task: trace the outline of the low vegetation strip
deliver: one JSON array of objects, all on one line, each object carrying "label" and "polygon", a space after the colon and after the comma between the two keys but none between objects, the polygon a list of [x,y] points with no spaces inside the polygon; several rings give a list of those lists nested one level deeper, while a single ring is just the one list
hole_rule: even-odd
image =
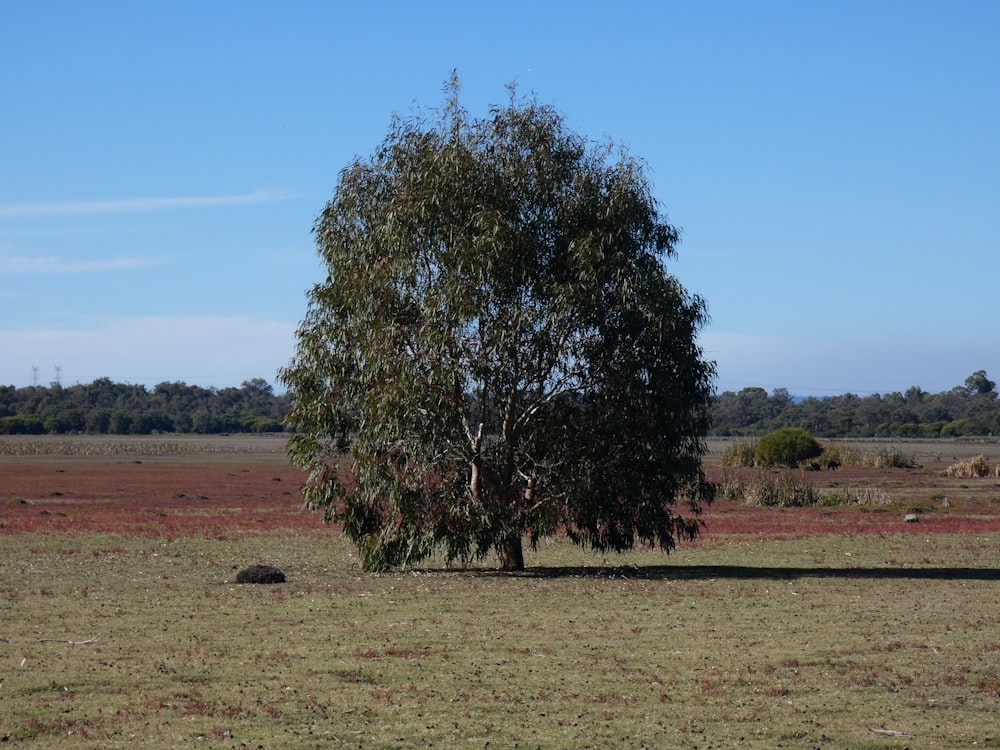
[{"label": "low vegetation strip", "polygon": [[77,436],[70,438],[52,437],[16,438],[0,439],[0,456],[84,456],[107,457],[130,456],[160,456],[227,455],[247,453],[285,453],[285,440],[283,436],[242,437],[234,438],[229,436],[211,437],[179,436],[110,439],[88,436]]}]

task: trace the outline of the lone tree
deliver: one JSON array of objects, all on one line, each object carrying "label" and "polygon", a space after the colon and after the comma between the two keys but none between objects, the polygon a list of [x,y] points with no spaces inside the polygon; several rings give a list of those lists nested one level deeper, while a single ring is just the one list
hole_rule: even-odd
[{"label": "lone tree", "polygon": [[[479,120],[459,105],[457,79],[451,78],[442,109],[395,120],[377,153],[347,166],[313,230],[329,276],[309,291],[309,307],[297,333],[297,353],[280,375],[290,395],[291,459],[309,473],[303,491],[307,506],[342,524],[370,571],[418,562],[440,548],[449,564],[483,558],[495,550],[505,570],[524,569],[523,537],[531,543],[562,530],[575,542],[598,550],[625,551],[639,543],[671,550],[679,538],[693,539],[701,527],[699,506],[711,496],[701,465],[715,363],[705,362],[695,336],[707,318],[703,300],[686,292],[664,267],[679,237],[663,217],[639,162],[611,145],[597,147],[566,128],[559,112],[510,90],[510,101]],[[688,505],[687,517],[672,510],[678,502]]]}]

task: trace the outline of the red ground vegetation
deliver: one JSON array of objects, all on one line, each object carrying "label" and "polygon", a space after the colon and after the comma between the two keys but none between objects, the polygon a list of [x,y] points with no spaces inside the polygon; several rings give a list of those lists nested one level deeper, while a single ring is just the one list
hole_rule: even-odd
[{"label": "red ground vegetation", "polygon": [[[321,514],[304,510],[299,490],[305,475],[282,459],[198,458],[152,458],[140,460],[90,458],[6,458],[0,461],[0,533],[47,532],[63,534],[106,532],[125,536],[230,538],[267,533],[307,534],[323,528]],[[875,535],[890,533],[977,533],[1000,532],[1000,503],[984,498],[951,501],[949,507],[938,507],[940,503],[927,503],[918,523],[905,523],[906,505],[873,508],[853,506],[798,508],[762,508],[721,500],[705,509],[705,544],[717,537],[742,536],[751,539],[791,538],[822,534]],[[880,484],[891,485],[897,481],[912,485],[927,480],[914,474],[881,474]],[[845,471],[823,474],[824,482],[834,475],[844,483],[865,479]],[[924,498],[928,488],[920,488]]]},{"label": "red ground vegetation", "polygon": [[919,522],[905,522],[905,512],[897,507],[873,508],[853,506],[823,507],[773,508],[750,506],[730,501],[721,501],[712,504],[703,514],[706,526],[703,538],[709,542],[713,537],[738,535],[760,539],[795,538],[828,534],[857,535],[882,535],[892,533],[932,534],[937,533],[981,533],[1000,532],[1000,505],[982,507],[970,504],[918,514]]},{"label": "red ground vegetation", "polygon": [[0,462],[0,533],[47,532],[67,534],[97,532],[169,538],[190,537],[227,538],[278,531],[298,534],[322,527],[321,515],[303,510],[299,490],[303,475],[296,469],[280,461],[192,460],[155,459],[125,462],[92,459],[30,460]]}]

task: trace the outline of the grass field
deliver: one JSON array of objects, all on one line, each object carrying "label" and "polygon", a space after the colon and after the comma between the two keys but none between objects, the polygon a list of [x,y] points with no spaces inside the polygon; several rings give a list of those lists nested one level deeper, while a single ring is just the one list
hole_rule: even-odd
[{"label": "grass field", "polygon": [[[136,442],[114,454],[92,441],[87,449],[13,450],[0,457],[0,741],[23,748],[398,748],[447,746],[477,748],[921,748],[1000,747],[1000,506],[996,479],[954,481],[939,474],[958,447],[949,444],[915,468],[858,475],[824,471],[810,481],[881,483],[900,499],[886,508],[751,508],[727,502],[709,510],[705,538],[670,555],[593,556],[556,538],[527,556],[527,574],[425,568],[388,575],[363,574],[348,543],[313,514],[299,512],[298,474],[285,463],[280,444],[262,442]],[[238,569],[257,562],[278,565],[289,577],[285,585],[251,586],[232,584]],[[903,510],[923,505],[920,523],[903,523]]]}]

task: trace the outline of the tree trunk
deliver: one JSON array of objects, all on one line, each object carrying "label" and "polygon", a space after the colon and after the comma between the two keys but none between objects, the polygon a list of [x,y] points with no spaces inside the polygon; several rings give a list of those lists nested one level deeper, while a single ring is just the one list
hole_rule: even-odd
[{"label": "tree trunk", "polygon": [[524,570],[524,548],[521,544],[521,536],[519,534],[515,536],[508,536],[500,550],[500,557],[504,570],[509,571],[519,571]]},{"label": "tree trunk", "polygon": [[521,536],[519,534],[509,536],[504,542],[500,551],[502,560],[502,569],[509,572],[522,571],[525,569],[523,549]]}]

